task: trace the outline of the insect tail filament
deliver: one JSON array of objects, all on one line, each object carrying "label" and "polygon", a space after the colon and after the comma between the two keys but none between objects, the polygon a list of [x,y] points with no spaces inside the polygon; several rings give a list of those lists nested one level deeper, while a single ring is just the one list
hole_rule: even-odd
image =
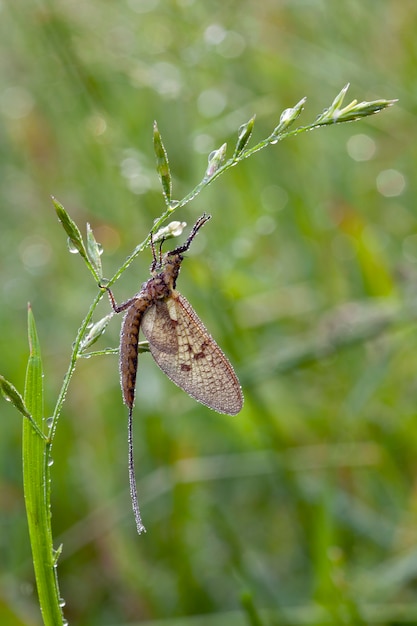
[{"label": "insect tail filament", "polygon": [[140,512],[135,474],[133,443],[133,406],[129,407],[128,424],[128,460],[129,478],[130,494],[138,535],[147,530],[143,524]]}]

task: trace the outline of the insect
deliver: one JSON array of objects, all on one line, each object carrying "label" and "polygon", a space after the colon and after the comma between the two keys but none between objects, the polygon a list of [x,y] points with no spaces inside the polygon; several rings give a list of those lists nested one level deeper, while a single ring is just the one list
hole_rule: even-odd
[{"label": "insect", "polygon": [[148,341],[151,354],[159,367],[173,382],[196,400],[218,412],[234,415],[241,410],[243,403],[241,387],[231,364],[209,333],[189,303],[175,288],[184,253],[188,250],[199,229],[212,217],[204,213],[196,222],[185,244],[161,255],[162,240],[158,259],[152,237],[151,244],[153,259],[150,269],[152,277],[144,283],[137,294],[118,306],[111,290],[106,286],[114,313],[126,311],[121,330],[119,365],[123,400],[129,410],[128,427],[129,476],[131,499],[138,533],[145,531],[140,514],[135,477],[133,453],[132,420],[138,359],[138,345],[140,329]]}]

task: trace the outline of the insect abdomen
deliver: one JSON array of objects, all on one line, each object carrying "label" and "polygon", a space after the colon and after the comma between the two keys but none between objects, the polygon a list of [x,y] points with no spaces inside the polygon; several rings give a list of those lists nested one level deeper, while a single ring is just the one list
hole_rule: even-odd
[{"label": "insect abdomen", "polygon": [[135,387],[137,370],[139,331],[143,314],[150,305],[149,298],[138,297],[138,299],[128,308],[123,321],[121,330],[119,363],[120,371],[120,378],[123,397],[123,401],[129,408],[133,407],[135,395]]}]

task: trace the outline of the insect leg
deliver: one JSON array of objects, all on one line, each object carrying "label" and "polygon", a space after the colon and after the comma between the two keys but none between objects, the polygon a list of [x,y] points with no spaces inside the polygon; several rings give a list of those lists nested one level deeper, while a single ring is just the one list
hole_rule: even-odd
[{"label": "insect leg", "polygon": [[150,245],[153,257],[153,261],[150,268],[151,274],[155,271],[157,267],[161,267],[162,263],[162,247],[165,240],[163,237],[160,241],[158,251],[158,255],[157,257],[155,245],[153,234],[151,231],[150,238]]},{"label": "insect leg", "polygon": [[212,217],[204,212],[203,214],[197,221],[194,226],[186,242],[181,246],[172,251],[168,252],[169,257],[170,256],[178,254],[181,254],[189,249],[192,241],[201,227]]},{"label": "insect leg", "polygon": [[107,292],[109,296],[110,301],[112,308],[115,313],[119,313],[129,308],[137,298],[137,296],[136,295],[131,298],[120,305],[117,305],[116,301],[114,297],[113,293],[109,287],[105,286],[99,284],[100,289],[105,289]]}]

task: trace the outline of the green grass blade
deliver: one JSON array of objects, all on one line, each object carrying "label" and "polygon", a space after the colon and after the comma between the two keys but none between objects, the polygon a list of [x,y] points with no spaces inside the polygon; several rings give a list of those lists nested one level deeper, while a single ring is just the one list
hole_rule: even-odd
[{"label": "green grass blade", "polygon": [[168,207],[172,199],[172,181],[169,164],[167,153],[162,140],[156,121],[154,123],[153,130],[154,148],[157,165],[157,170],[162,187],[164,198]]},{"label": "green grass blade", "polygon": [[87,223],[87,251],[90,262],[92,266],[95,271],[98,278],[102,279],[102,271],[101,254],[103,249],[100,245],[96,240],[93,232],[91,227],[89,223]]},{"label": "green grass blade", "polygon": [[[50,444],[40,437],[28,420],[23,419],[23,473],[25,500],[34,567],[40,605],[45,626],[58,626],[64,623],[60,604],[58,585],[56,574],[50,519],[49,454]],[[24,398],[25,404],[39,429],[43,428],[43,376],[40,349],[33,314],[29,306],[28,315],[28,333],[30,352],[27,369]]]},{"label": "green grass blade", "polygon": [[61,204],[52,196],[52,201],[54,205],[58,218],[67,234],[74,251],[76,251],[89,263],[88,257],[81,234],[78,227]]}]

